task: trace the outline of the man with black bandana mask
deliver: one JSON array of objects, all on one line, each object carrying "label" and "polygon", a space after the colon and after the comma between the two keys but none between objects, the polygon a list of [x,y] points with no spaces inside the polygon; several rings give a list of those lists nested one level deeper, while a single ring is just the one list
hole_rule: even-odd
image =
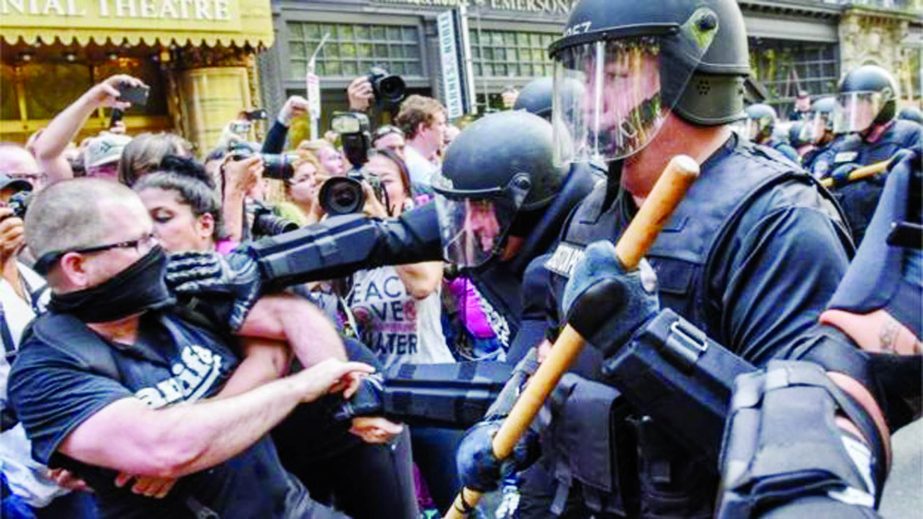
[{"label": "man with black bandana mask", "polygon": [[[291,357],[279,334],[266,333],[264,339],[233,340],[228,329],[175,305],[163,281],[166,257],[152,236],[152,223],[138,197],[122,185],[88,179],[61,183],[47,189],[32,202],[26,221],[28,246],[44,266],[52,295],[48,313],[38,318],[25,335],[10,376],[9,391],[13,407],[33,443],[36,458],[50,466],[68,468],[94,487],[103,517],[338,517],[338,513],[313,503],[302,485],[284,471],[266,433],[300,403],[312,401],[330,392],[353,391],[359,374],[373,370],[367,365],[329,359],[292,376],[253,387],[252,373],[238,374],[243,358],[258,355],[280,375]],[[332,328],[317,331],[318,337],[337,337]]]},{"label": "man with black bandana mask", "polygon": [[[549,510],[566,517],[712,517],[718,469],[675,439],[678,433],[649,416],[648,409],[631,407],[603,370],[604,362],[646,326],[662,304],[675,322],[680,316],[697,328],[696,335],[718,342],[758,368],[775,358],[818,361],[829,371],[846,372],[847,385],[877,412],[874,401],[860,382],[867,383],[864,358],[849,343],[817,330],[817,319],[845,271],[851,246],[841,218],[825,191],[776,151],[738,140],[728,125],[743,117],[743,86],[750,69],[747,41],[739,6],[731,0],[710,0],[702,2],[581,0],[574,5],[563,37],[550,47],[557,82],[576,80],[585,84],[585,95],[556,100],[553,119],[558,157],[564,160],[596,160],[608,162],[608,183],[597,187],[570,216],[555,251],[545,266],[551,272],[546,313],[552,330],[569,321],[589,344],[549,399],[550,423],[542,432],[543,461],[529,471],[546,472],[556,485],[531,476],[523,489],[520,517],[548,517]],[[655,292],[652,277],[620,271],[612,248],[670,160],[676,154],[690,155],[701,167],[701,173],[647,254],[660,285]],[[493,489],[501,467],[492,456],[491,438],[499,426],[496,422],[475,426],[459,449],[459,470],[467,487],[482,491]],[[863,432],[858,443],[867,442],[879,467],[882,431]],[[871,494],[883,483],[880,478],[861,491]],[[631,382],[643,384],[648,375],[636,372]],[[701,425],[690,422],[683,426],[697,432]],[[513,460],[521,470],[528,459]],[[611,289],[598,299],[596,289]]]}]

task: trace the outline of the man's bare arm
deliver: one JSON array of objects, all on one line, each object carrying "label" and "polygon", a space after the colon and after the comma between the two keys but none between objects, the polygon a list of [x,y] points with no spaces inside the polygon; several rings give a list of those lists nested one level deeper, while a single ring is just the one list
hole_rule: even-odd
[{"label": "man's bare arm", "polygon": [[290,294],[275,294],[262,297],[251,310],[238,333],[240,336],[254,338],[287,341],[290,345],[293,353],[305,367],[310,367],[321,361],[332,358],[346,361],[346,352],[341,338],[330,320],[315,305],[301,297]]},{"label": "man's bare arm", "polygon": [[357,374],[372,372],[372,367],[359,363],[346,363],[330,360],[294,375],[269,383],[237,396],[153,410],[136,398],[124,398],[105,407],[82,423],[68,435],[59,447],[60,452],[85,463],[109,468],[129,474],[142,474],[164,478],[175,478],[206,469],[228,460],[252,445],[277,424],[299,403],[312,401],[329,392],[343,389],[352,390]]}]

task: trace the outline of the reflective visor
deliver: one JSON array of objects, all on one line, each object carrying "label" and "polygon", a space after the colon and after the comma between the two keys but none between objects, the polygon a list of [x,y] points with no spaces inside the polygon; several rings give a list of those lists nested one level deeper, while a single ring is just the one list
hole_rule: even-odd
[{"label": "reflective visor", "polygon": [[505,237],[516,214],[528,194],[529,186],[517,187],[515,179],[507,186],[477,192],[453,191],[442,176],[436,175],[433,180],[435,199],[445,260],[464,268],[478,267],[502,251]]},{"label": "reflective visor", "polygon": [[552,121],[554,129],[555,160],[558,165],[576,161],[611,161],[627,157],[639,151],[656,136],[710,43],[710,37],[693,38],[684,27],[674,33],[658,36],[629,37],[580,43],[555,51],[554,93]]},{"label": "reflective visor", "polygon": [[883,108],[887,100],[881,92],[867,91],[869,92],[852,92],[839,94],[836,99],[837,103],[834,108],[834,132],[838,134],[860,132],[870,127]]}]

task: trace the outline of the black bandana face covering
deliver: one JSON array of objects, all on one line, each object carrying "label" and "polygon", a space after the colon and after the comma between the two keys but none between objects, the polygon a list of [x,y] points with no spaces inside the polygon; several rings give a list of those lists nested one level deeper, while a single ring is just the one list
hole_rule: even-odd
[{"label": "black bandana face covering", "polygon": [[151,251],[127,268],[112,278],[101,284],[84,290],[63,294],[53,294],[49,303],[49,309],[55,312],[72,314],[83,322],[98,323],[114,321],[149,310],[156,310],[173,304],[174,300],[167,288],[164,279],[167,258],[161,246],[155,246]]}]

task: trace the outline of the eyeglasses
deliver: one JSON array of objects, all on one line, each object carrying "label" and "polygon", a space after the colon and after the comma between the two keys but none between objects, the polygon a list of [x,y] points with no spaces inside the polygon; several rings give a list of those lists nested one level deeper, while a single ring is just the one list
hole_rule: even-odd
[{"label": "eyeglasses", "polygon": [[150,250],[160,242],[152,231],[137,239],[102,245],[82,248],[59,251],[51,251],[46,253],[39,258],[32,269],[41,274],[46,274],[55,263],[68,253],[75,253],[86,254],[102,252],[114,249],[125,249],[134,248],[139,253],[146,252]]}]

